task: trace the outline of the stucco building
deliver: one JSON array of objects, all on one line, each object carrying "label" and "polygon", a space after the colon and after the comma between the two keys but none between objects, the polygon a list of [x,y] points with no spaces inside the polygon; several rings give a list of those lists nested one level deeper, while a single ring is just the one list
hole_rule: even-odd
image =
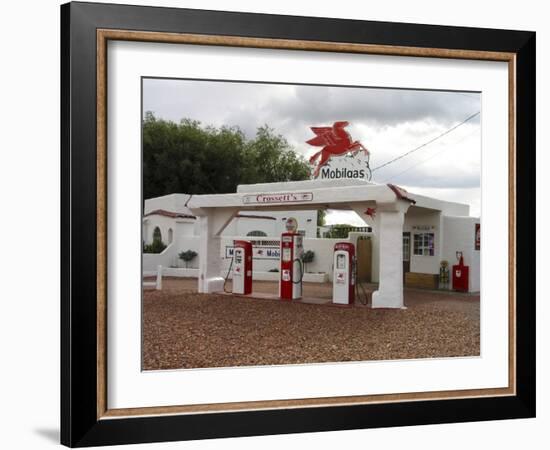
[{"label": "stucco building", "polygon": [[[468,291],[477,293],[480,289],[480,219],[469,215],[469,205],[435,199],[405,191],[390,185],[381,185],[360,180],[310,180],[301,182],[275,183],[252,185],[240,185],[235,194],[199,195],[176,194],[145,200],[143,223],[143,239],[146,244],[151,242],[155,226],[160,229],[163,241],[169,246],[162,254],[144,254],[144,271],[152,270],[158,263],[171,270],[170,275],[199,276],[201,256],[201,214],[207,214],[222,210],[226,212],[219,243],[214,251],[216,271],[223,276],[230,261],[233,238],[249,238],[261,250],[255,253],[254,270],[256,279],[276,279],[276,274],[270,273],[278,268],[278,242],[287,218],[291,216],[298,220],[299,230],[305,237],[304,247],[315,252],[316,258],[308,267],[309,272],[325,276],[310,277],[311,281],[332,280],[332,250],[335,242],[340,240],[317,238],[317,208],[352,209],[372,228],[372,232],[364,233],[372,242],[372,266],[371,281],[378,284],[381,279],[381,264],[391,279],[397,279],[409,286],[452,289],[451,276],[448,281],[440,277],[442,262],[447,262],[449,270],[457,261],[457,251],[462,253],[465,265],[470,267]],[[184,270],[177,254],[187,250],[195,250],[199,255]],[[285,202],[284,197],[268,197],[269,193],[303,194],[309,198],[303,201]],[[269,204],[249,203],[256,195],[269,199]]]}]

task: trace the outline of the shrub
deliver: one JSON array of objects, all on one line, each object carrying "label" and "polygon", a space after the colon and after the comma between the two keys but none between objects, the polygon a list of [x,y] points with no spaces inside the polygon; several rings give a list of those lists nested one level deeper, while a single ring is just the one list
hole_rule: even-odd
[{"label": "shrub", "polygon": [[144,253],[153,253],[157,254],[162,252],[167,247],[164,243],[160,242],[159,244],[151,243],[153,244],[148,244],[144,245],[143,250]]},{"label": "shrub", "polygon": [[167,246],[162,242],[162,238],[160,229],[157,225],[153,232],[153,240],[151,244],[144,244],[143,249],[143,253],[155,253],[157,254],[162,252]]},{"label": "shrub", "polygon": [[183,251],[178,254],[179,259],[183,260],[185,263],[185,267],[187,268],[188,267],[188,263],[195,258],[198,254],[198,253],[192,250],[186,250],[188,251]]},{"label": "shrub", "polygon": [[354,227],[348,224],[334,224],[336,225],[331,225],[329,231],[325,232],[324,235],[325,238],[340,239],[347,239],[349,231],[353,229]]},{"label": "shrub", "polygon": [[304,272],[307,272],[306,267],[307,269],[307,264],[312,262],[314,258],[314,252],[310,250],[303,252],[302,257],[303,258],[301,258],[304,265]]}]

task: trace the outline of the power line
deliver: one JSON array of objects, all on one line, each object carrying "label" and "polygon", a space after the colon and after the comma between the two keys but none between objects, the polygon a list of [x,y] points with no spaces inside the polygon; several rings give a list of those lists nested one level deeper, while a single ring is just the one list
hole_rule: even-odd
[{"label": "power line", "polygon": [[473,98],[479,98],[480,93],[473,93],[455,92],[451,91],[452,94],[457,94],[462,95],[466,97]]},{"label": "power line", "polygon": [[439,135],[417,147],[389,161],[379,166],[375,167],[372,171],[373,172],[394,162],[401,159],[414,152],[430,144],[448,134],[469,121],[480,114],[480,110],[479,112],[474,113],[458,124],[447,130]]}]

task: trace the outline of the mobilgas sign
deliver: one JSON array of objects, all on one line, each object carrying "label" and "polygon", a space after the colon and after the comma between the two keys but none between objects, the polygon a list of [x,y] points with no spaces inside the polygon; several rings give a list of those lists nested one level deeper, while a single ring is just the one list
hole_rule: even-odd
[{"label": "mobilgas sign", "polygon": [[360,178],[358,179],[366,178],[366,173],[367,173],[365,169],[353,169],[343,168],[341,169],[337,168],[333,169],[329,167],[323,167],[321,170],[321,174],[320,179],[329,179],[352,178]]},{"label": "mobilgas sign", "polygon": [[367,181],[371,180],[371,172],[369,166],[369,156],[362,153],[361,154],[340,156],[331,157],[319,171],[316,179],[328,180],[349,179],[363,179]]},{"label": "mobilgas sign", "polygon": [[247,195],[243,196],[243,203],[248,204],[257,204],[280,203],[286,203],[307,202],[313,200],[313,193],[309,192],[296,192],[294,193],[291,192],[287,193],[259,194]]},{"label": "mobilgas sign", "polygon": [[310,157],[309,162],[312,167],[312,178],[319,179],[343,179],[341,178],[364,179],[370,182],[371,176],[371,170],[369,165],[370,153],[359,141],[354,141],[351,136],[345,129],[350,124],[345,121],[337,121],[332,126],[316,127],[311,127],[315,137],[305,142],[320,149]]}]

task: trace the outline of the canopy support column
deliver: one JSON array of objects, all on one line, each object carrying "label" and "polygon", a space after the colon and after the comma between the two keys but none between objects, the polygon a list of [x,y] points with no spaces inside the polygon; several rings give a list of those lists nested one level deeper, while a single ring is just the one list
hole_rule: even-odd
[{"label": "canopy support column", "polygon": [[379,289],[373,293],[372,300],[372,308],[404,308],[403,287],[403,234],[404,215],[410,204],[408,201],[399,200],[391,205],[378,205],[376,213],[377,215],[377,228],[379,247]]},{"label": "canopy support column", "polygon": [[199,213],[200,240],[199,241],[199,266],[198,289],[198,293],[210,293],[223,291],[224,279],[221,275],[222,260],[221,259],[221,233],[234,217],[237,212],[235,208],[214,208],[206,210],[206,208]]}]

